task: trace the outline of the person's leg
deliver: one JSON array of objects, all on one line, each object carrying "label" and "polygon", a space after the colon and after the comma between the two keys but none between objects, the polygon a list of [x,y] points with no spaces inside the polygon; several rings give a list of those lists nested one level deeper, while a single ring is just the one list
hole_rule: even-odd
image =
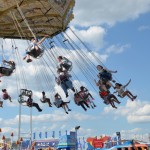
[{"label": "person's leg", "polygon": [[71,111],[71,108],[70,110],[67,103],[65,103],[65,107],[69,110],[67,111]]},{"label": "person's leg", "polygon": [[82,101],[78,103],[80,104],[79,105],[86,111],[87,110],[84,105],[84,102]]},{"label": "person's leg", "polygon": [[94,108],[95,106],[96,108],[95,102],[94,104],[93,100],[90,100],[90,101]]},{"label": "person's leg", "polygon": [[42,110],[39,106],[38,104],[33,102],[32,105],[32,107],[36,107],[36,108],[40,113]]},{"label": "person's leg", "polygon": [[4,102],[0,101],[0,107],[3,107],[3,103]]},{"label": "person's leg", "polygon": [[[133,101],[134,99],[133,95],[131,94],[131,92],[128,91],[126,91],[122,94],[122,97],[128,96]],[[130,94],[129,94],[130,93]]]},{"label": "person's leg", "polygon": [[61,87],[66,95],[67,98],[68,96],[68,94],[66,86],[64,83],[61,83]]},{"label": "person's leg", "polygon": [[9,98],[10,102],[12,102],[11,98],[8,94],[8,100]]},{"label": "person's leg", "polygon": [[117,108],[114,103],[113,100],[110,100],[110,103],[112,107],[117,109]]},{"label": "person's leg", "polygon": [[126,92],[131,96],[133,100],[136,99],[137,96],[134,96],[131,92],[127,90]]},{"label": "person's leg", "polygon": [[109,103],[109,105],[110,103],[112,107],[117,109],[117,108],[114,103],[114,99],[113,98],[112,99],[110,95],[108,98],[107,96],[107,99]]},{"label": "person's leg", "polygon": [[66,84],[68,88],[69,89],[71,89],[74,93],[75,91],[75,90],[73,86],[72,81],[68,80],[67,82],[66,80]]},{"label": "person's leg", "polygon": [[88,107],[89,108],[91,107],[85,102],[87,101],[82,101],[82,103]]},{"label": "person's leg", "polygon": [[115,95],[111,94],[110,97],[110,99],[113,99],[113,101],[119,104],[121,103],[117,98]]},{"label": "person's leg", "polygon": [[63,103],[62,107],[67,114],[68,114],[68,113],[64,104]]},{"label": "person's leg", "polygon": [[46,98],[45,102],[46,101],[48,103],[49,107],[52,107],[52,105],[49,98]]}]

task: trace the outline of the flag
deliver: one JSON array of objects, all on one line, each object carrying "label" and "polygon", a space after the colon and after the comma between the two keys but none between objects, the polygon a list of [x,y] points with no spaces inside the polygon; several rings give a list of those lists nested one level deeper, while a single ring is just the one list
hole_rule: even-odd
[{"label": "flag", "polygon": [[59,131],[59,139],[61,136],[61,131]]},{"label": "flag", "polygon": [[55,138],[55,131],[52,132],[52,137]]},{"label": "flag", "polygon": [[45,132],[45,138],[47,138],[47,132]]},{"label": "flag", "polygon": [[66,131],[66,136],[67,134],[67,129]]},{"label": "flag", "polygon": [[33,139],[36,139],[36,133],[34,131],[33,135]]},{"label": "flag", "polygon": [[85,149],[86,143],[84,136],[83,139],[83,149]]},{"label": "flag", "polygon": [[42,132],[39,133],[39,138],[42,138]]}]

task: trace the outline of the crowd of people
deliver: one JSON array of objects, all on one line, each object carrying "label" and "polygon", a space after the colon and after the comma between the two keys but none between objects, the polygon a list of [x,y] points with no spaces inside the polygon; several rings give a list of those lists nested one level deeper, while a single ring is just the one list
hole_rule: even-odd
[{"label": "crowd of people", "polygon": [[[70,94],[69,93],[70,89],[74,94],[73,95],[74,102],[77,106],[81,106],[86,112],[88,108],[93,108],[93,110],[96,106],[94,102],[94,99],[92,95],[86,87],[82,86],[81,86],[79,90],[76,89],[73,84],[71,78],[71,73],[73,65],[71,61],[67,58],[63,56],[58,56],[57,61],[58,61],[57,70],[57,75],[55,78],[56,83],[61,87],[66,97],[67,98],[68,98]],[[95,84],[99,87],[99,94],[101,98],[106,105],[110,104],[113,108],[117,108],[115,103],[119,104],[121,103],[118,99],[114,94],[117,93],[120,98],[123,98],[127,96],[127,97],[133,101],[135,100],[137,96],[135,96],[128,90],[126,88],[129,84],[131,81],[130,79],[127,84],[123,85],[116,82],[113,78],[112,74],[118,72],[116,71],[109,70],[100,65],[97,66],[98,73],[97,78],[98,76],[98,81],[94,80]],[[45,35],[39,42],[35,38],[31,39],[31,44],[28,51],[26,52],[26,56],[22,59],[26,59],[27,63],[33,62],[32,61],[31,57],[35,58],[40,57],[41,57],[43,53],[43,51],[40,46],[44,40],[49,36]],[[44,91],[42,93],[42,98],[39,100],[43,103],[47,103],[49,107],[52,107],[53,103],[57,108],[63,108],[66,114],[68,114],[71,110],[68,105],[69,105],[70,101],[66,102],[64,101],[59,93],[55,93],[53,98],[54,102],[52,103],[49,97],[48,99]],[[9,61],[3,60],[3,63],[7,64],[10,67],[0,67],[0,77],[6,76],[10,76],[15,70],[16,69],[16,65],[14,61]],[[40,113],[42,110],[37,103],[33,102],[32,95],[33,94],[23,94],[23,92],[20,98],[24,99],[23,96],[27,97],[27,99],[22,101],[24,104],[25,102],[28,107],[35,107]],[[2,99],[4,100],[8,100],[12,102],[11,96],[8,94],[7,89],[2,89]],[[0,101],[0,107],[3,107],[3,101]],[[112,93],[110,89],[113,88],[114,92]]]}]

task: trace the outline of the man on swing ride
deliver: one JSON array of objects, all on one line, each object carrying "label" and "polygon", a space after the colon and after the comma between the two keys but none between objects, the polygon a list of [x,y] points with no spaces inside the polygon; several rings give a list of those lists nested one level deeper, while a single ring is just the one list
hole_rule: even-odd
[{"label": "man on swing ride", "polygon": [[40,55],[42,52],[41,48],[40,47],[40,46],[42,43],[49,35],[46,35],[39,41],[38,42],[36,38],[32,38],[31,40],[30,47],[29,47],[27,52],[26,53],[27,55],[23,58],[24,60],[27,59],[27,63],[32,62],[32,59],[29,57],[31,56],[35,58],[37,58],[39,55],[40,57]]}]

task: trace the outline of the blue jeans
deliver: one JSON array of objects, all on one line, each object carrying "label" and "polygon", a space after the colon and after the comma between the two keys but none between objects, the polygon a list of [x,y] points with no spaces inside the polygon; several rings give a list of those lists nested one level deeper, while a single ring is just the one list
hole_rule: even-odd
[{"label": "blue jeans", "polygon": [[61,82],[61,87],[65,93],[65,94],[69,93],[66,91],[69,89],[73,89],[73,86],[72,81],[68,80],[65,80]]}]

